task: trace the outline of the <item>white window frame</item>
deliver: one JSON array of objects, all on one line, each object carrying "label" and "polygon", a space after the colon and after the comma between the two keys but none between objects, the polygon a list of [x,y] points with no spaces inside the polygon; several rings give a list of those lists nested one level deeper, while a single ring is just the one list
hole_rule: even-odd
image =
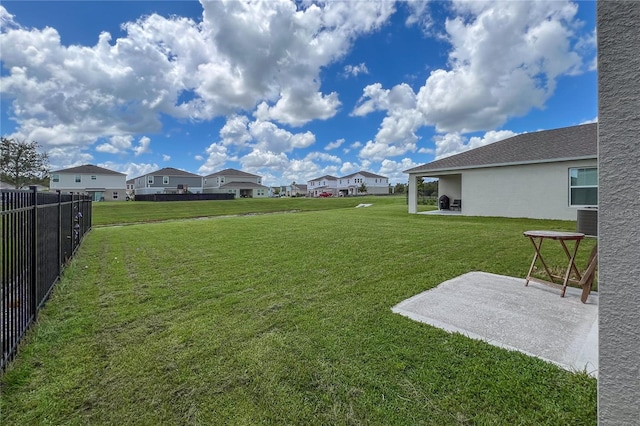
[{"label": "white window frame", "polygon": [[149,184],[153,184],[154,182],[154,176],[152,175],[148,175],[147,178],[147,183]]},{"label": "white window frame", "polygon": [[95,175],[91,175],[91,180],[97,180],[97,176]]},{"label": "white window frame", "polygon": [[[595,188],[597,194],[599,183],[598,180],[594,186],[594,184],[588,185],[572,185],[572,171],[577,170],[587,170],[591,169],[596,170],[596,180],[597,178],[597,166],[585,166],[581,167],[575,167],[569,168],[568,177],[568,202],[569,206],[574,208],[585,207],[598,207],[596,200],[596,205],[588,204],[572,204],[572,189],[584,189]],[[597,201],[597,195],[596,196]]]},{"label": "white window frame", "polygon": [[74,178],[75,183],[81,183],[82,179],[81,181],[81,175],[75,175]]},{"label": "white window frame", "polygon": [[52,182],[59,182],[60,180],[60,175],[58,174],[52,174],[51,178]]},{"label": "white window frame", "polygon": [[169,176],[163,176],[163,185],[165,185],[169,184]]}]

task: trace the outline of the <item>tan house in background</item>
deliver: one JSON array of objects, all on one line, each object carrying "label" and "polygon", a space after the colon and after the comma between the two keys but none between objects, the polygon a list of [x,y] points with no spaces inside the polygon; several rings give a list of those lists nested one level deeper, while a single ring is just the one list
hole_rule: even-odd
[{"label": "tan house in background", "polygon": [[269,196],[269,187],[262,185],[262,177],[260,176],[229,168],[203,177],[203,193],[234,193],[236,198],[265,198]]}]

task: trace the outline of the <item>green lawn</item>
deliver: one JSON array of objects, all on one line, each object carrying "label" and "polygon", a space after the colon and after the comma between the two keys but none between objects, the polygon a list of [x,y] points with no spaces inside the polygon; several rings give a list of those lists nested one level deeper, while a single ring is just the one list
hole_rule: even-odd
[{"label": "green lawn", "polygon": [[[445,280],[473,270],[524,277],[533,251],[522,232],[528,229],[575,230],[573,222],[408,215],[402,198],[370,198],[371,208],[347,208],[342,199],[314,200],[331,209],[287,214],[253,215],[93,228],[18,355],[2,378],[2,424],[242,424],[432,424],[526,424],[596,424],[596,380],[584,373],[572,374],[546,362],[421,324],[391,312],[394,305]],[[96,223],[121,222],[115,210],[146,203],[97,204],[94,211]],[[270,203],[286,202],[286,210],[306,210],[306,200],[271,199]],[[168,215],[174,207],[182,212],[189,210],[175,203],[147,203]],[[580,265],[585,264],[592,241],[581,250]],[[269,203],[245,203],[270,212]],[[148,211],[135,220],[159,220]]]},{"label": "green lawn", "polygon": [[[134,223],[217,216],[259,213],[314,211],[352,207],[360,203],[370,203],[374,202],[379,205],[406,203],[406,195],[381,196],[318,198],[242,198],[233,200],[215,201],[165,202],[113,202],[93,203],[93,224],[97,226],[128,223]],[[433,207],[420,206],[425,210]]]}]

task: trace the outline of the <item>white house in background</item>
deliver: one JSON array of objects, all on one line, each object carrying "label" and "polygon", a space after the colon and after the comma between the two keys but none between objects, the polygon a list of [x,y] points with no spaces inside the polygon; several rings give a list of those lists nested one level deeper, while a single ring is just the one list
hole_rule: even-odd
[{"label": "white house in background", "polygon": [[203,189],[202,186],[202,176],[170,167],[161,169],[133,179],[133,185],[135,194],[149,194],[164,193],[168,194],[185,193],[201,193]]},{"label": "white house in background", "polygon": [[203,178],[203,193],[234,193],[236,198],[265,198],[269,196],[269,188],[262,185],[262,177],[260,176],[230,168],[208,175]]},{"label": "white house in background", "polygon": [[546,219],[576,220],[578,208],[597,207],[598,199],[597,143],[597,123],[522,134],[404,171],[409,174],[409,213],[417,213],[417,178],[438,178],[438,197],[445,195],[451,200],[461,200],[461,214],[479,216],[518,217]]},{"label": "white house in background", "polygon": [[77,192],[86,193],[92,196],[93,201],[124,201],[126,198],[126,175],[115,171],[89,164],[70,168],[53,171],[50,174],[50,190],[53,191],[59,190],[64,193],[69,192]]},{"label": "white house in background", "polygon": [[[364,171],[360,171],[343,177],[338,178],[337,187],[338,194],[343,196],[373,194],[389,194],[389,181],[387,177]],[[366,192],[359,192],[363,184],[366,188]]]},{"label": "white house in background", "polygon": [[313,197],[317,197],[324,193],[328,193],[334,196],[338,196],[337,184],[338,178],[330,175],[326,175],[321,177],[311,180],[307,182],[307,195]]},{"label": "white house in background", "polygon": [[127,196],[132,197],[133,197],[134,193],[134,191],[135,177],[134,179],[130,179],[126,181],[126,190]]}]

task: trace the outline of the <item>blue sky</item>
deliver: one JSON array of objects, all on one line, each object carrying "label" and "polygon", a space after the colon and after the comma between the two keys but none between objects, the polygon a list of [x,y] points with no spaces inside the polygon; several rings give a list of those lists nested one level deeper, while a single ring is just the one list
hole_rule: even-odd
[{"label": "blue sky", "polygon": [[570,126],[597,120],[597,84],[595,30],[595,2],[545,1],[336,1],[324,2],[273,0],[258,2],[218,1],[3,1],[0,7],[1,135],[36,141],[48,152],[53,170],[90,163],[122,172],[132,178],[167,166],[205,175],[230,167],[261,175],[268,186],[302,182],[328,174],[340,176],[363,170],[387,176],[393,184],[408,180],[403,170],[524,132]]}]

